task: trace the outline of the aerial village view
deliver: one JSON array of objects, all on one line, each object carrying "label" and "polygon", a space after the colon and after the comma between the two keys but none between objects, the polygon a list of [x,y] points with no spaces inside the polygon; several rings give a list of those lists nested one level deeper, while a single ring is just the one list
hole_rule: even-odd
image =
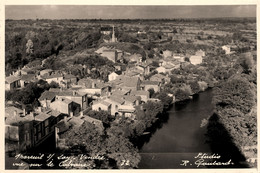
[{"label": "aerial village view", "polygon": [[[257,134],[256,57],[256,5],[246,6],[228,6],[218,7],[214,6],[164,7],[157,6],[149,7],[131,7],[133,17],[124,15],[123,12],[130,8],[126,6],[66,6],[6,6],[5,35],[5,169],[165,169],[188,168],[255,168],[257,160]],[[151,15],[148,19],[142,12],[149,14],[154,11],[158,15],[168,10],[175,11],[178,7],[180,15],[187,9],[191,12],[189,16],[176,17],[173,15],[158,17]],[[93,15],[101,11],[108,14],[87,17],[87,12],[91,7]],[[52,15],[55,10],[61,17],[48,18],[47,14]],[[23,14],[24,9],[30,12],[31,18]],[[233,10],[237,10],[236,16],[227,15]],[[204,17],[196,16],[197,11],[202,11]],[[207,7],[212,9],[211,13],[203,13]],[[78,13],[81,17],[69,16]],[[46,16],[41,16],[43,8]],[[252,16],[242,15],[246,12]],[[219,7],[223,10],[218,14]]]}]

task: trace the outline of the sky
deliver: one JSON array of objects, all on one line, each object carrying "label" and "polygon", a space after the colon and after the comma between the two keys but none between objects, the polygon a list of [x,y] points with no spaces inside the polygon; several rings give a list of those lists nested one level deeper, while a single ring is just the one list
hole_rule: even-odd
[{"label": "sky", "polygon": [[256,5],[224,5],[190,6],[178,5],[180,6],[172,5],[169,6],[165,5],[163,6],[147,5],[142,6],[138,5],[97,5],[5,5],[5,19],[69,19],[137,19],[149,19],[172,18],[201,18],[236,17],[256,17]]}]

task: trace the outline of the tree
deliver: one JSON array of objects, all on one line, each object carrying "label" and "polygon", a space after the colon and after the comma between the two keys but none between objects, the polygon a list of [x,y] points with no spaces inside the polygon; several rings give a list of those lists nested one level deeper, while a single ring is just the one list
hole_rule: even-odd
[{"label": "tree", "polygon": [[177,89],[176,94],[175,92],[175,97],[176,101],[183,101],[189,99],[190,94],[187,92],[181,89]]},{"label": "tree", "polygon": [[244,78],[233,78],[225,82],[223,82],[216,87],[214,88],[214,92],[213,103],[216,104],[217,108],[221,109],[226,108],[234,108],[241,111],[243,113],[248,113],[252,108],[254,104],[254,99],[255,97],[250,83]]},{"label": "tree", "polygon": [[108,112],[106,111],[100,110],[102,111],[94,111],[92,110],[88,112],[88,116],[89,116],[96,119],[100,120],[105,123],[108,123],[112,118]]},{"label": "tree", "polygon": [[252,54],[248,53],[247,54],[243,54],[242,58],[240,60],[240,64],[243,68],[243,72],[247,74],[248,74],[252,71],[254,64],[254,62]]},{"label": "tree", "polygon": [[155,94],[157,95],[155,97],[161,100],[162,106],[167,109],[171,104],[172,102],[172,98],[167,95],[169,94],[163,91],[160,92]]},{"label": "tree", "polygon": [[[78,129],[74,128],[65,133],[64,136],[66,136],[66,143],[69,147],[68,151],[73,152],[79,153],[83,153],[89,156],[97,156],[95,155],[103,156],[107,159],[111,159],[111,160],[115,161],[116,165],[109,165],[111,166],[115,166],[115,168],[136,168],[140,160],[140,156],[137,151],[127,138],[122,135],[112,133],[108,131],[107,135],[97,130],[95,126],[91,123],[84,122]],[[107,161],[106,163],[105,160],[98,164],[103,167],[107,165]],[[97,165],[97,160],[92,164],[92,168],[94,166],[93,164]],[[109,162],[112,163],[114,162]]]},{"label": "tree", "polygon": [[107,140],[106,143],[106,148],[108,152],[108,157],[114,159],[116,162],[117,168],[121,169],[130,168],[137,168],[141,158],[136,148],[134,148],[133,144],[126,138],[122,136],[109,135]]},{"label": "tree", "polygon": [[50,85],[49,83],[50,88],[59,88],[59,84],[54,81],[51,81]]},{"label": "tree", "polygon": [[197,81],[192,81],[194,82],[190,82],[189,84],[191,88],[193,94],[195,94],[199,92],[200,92],[200,86]]}]

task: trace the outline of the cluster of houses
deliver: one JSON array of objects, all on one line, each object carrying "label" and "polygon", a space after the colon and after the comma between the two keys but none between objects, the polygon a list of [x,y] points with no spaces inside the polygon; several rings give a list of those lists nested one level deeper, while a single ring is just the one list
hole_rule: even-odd
[{"label": "cluster of houses", "polygon": [[205,56],[205,52],[201,50],[199,50],[193,55],[189,56],[189,62],[187,62],[185,56],[183,55],[174,55],[174,53],[172,51],[166,50],[162,52],[163,58],[159,63],[159,67],[155,70],[159,73],[170,73],[173,69],[177,69],[188,64],[198,65],[202,63]]},{"label": "cluster of houses", "polygon": [[[56,147],[64,147],[65,138],[62,134],[73,127],[76,128],[85,122],[92,123],[102,131],[104,129],[103,122],[94,118],[88,116],[87,113],[90,109],[97,111],[106,111],[111,115],[115,117],[127,117],[133,120],[136,120],[136,107],[149,101],[159,101],[150,97],[150,92],[160,92],[162,85],[171,81],[168,75],[173,69],[180,68],[183,64],[188,63],[183,55],[175,55],[169,50],[163,51],[163,57],[159,63],[159,67],[155,69],[151,64],[143,60],[141,54],[132,54],[109,47],[101,47],[95,52],[116,63],[126,57],[129,63],[125,70],[115,65],[115,71],[108,75],[108,83],[98,79],[84,78],[78,80],[76,76],[60,71],[56,71],[49,69],[45,69],[37,72],[37,74],[30,74],[28,68],[19,69],[19,70],[6,78],[5,85],[5,90],[11,90],[24,87],[31,82],[37,81],[41,79],[49,83],[56,82],[60,88],[52,88],[42,93],[38,100],[40,104],[39,108],[31,112],[27,112],[27,110],[18,108],[12,105],[6,106],[5,113],[6,128],[5,135],[8,147],[6,149],[12,151],[23,151],[33,147],[37,146],[46,140],[50,136],[54,133],[56,141]],[[198,50],[195,55],[190,57],[190,63],[197,65],[201,63],[205,54],[204,50]],[[151,75],[152,71],[157,71],[157,73]],[[150,74],[149,80],[144,78]]]}]

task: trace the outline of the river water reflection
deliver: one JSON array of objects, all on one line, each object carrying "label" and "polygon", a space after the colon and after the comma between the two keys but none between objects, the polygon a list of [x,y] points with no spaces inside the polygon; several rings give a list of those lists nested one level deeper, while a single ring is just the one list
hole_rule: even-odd
[{"label": "river water reflection", "polygon": [[168,111],[169,115],[169,118],[167,122],[163,124],[162,128],[158,129],[151,137],[148,143],[145,143],[140,151],[140,154],[142,158],[138,168],[145,169],[162,169],[185,168],[195,168],[196,166],[195,164],[186,166],[179,165],[184,162],[181,160],[189,160],[192,164],[195,160],[195,156],[201,152],[206,153],[210,153],[210,146],[206,143],[206,139],[205,135],[206,131],[206,127],[200,127],[202,119],[206,118],[213,114],[213,105],[211,104],[212,96],[212,90],[208,89],[207,91],[201,93],[192,100],[186,104],[180,105],[175,105]]}]

